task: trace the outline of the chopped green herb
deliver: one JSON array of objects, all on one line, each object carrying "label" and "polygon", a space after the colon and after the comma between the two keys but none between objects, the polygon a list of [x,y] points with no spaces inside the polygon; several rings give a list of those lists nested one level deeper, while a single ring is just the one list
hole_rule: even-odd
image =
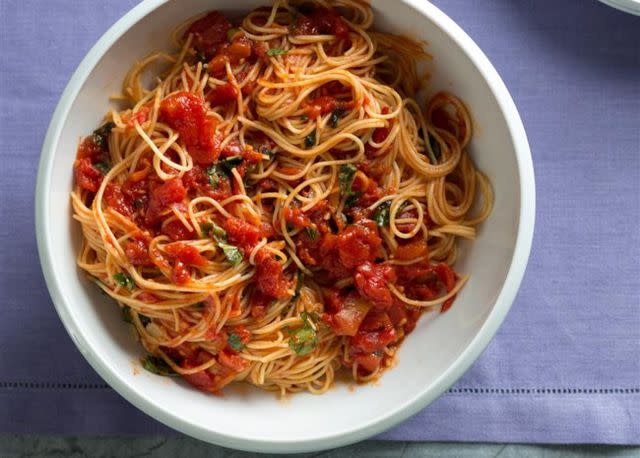
[{"label": "chopped green herb", "polygon": [[316,228],[314,227],[306,227],[305,230],[306,235],[312,240],[316,240],[319,236],[319,234]]},{"label": "chopped green herb", "polygon": [[430,159],[433,164],[437,164],[441,156],[441,150],[439,142],[435,139],[435,137],[430,134],[428,134],[429,144],[433,153],[433,155],[429,149],[427,149]]},{"label": "chopped green herb", "polygon": [[265,147],[264,147],[259,151],[263,154],[266,155],[271,158],[272,157],[273,157],[275,153],[272,150]]},{"label": "chopped green herb", "polygon": [[300,115],[300,120],[304,122],[308,121],[309,119],[310,118],[306,115],[302,115],[301,117]]},{"label": "chopped green herb", "polygon": [[240,32],[240,29],[236,28],[232,28],[227,31],[227,39],[230,43],[232,41],[235,35],[239,32]]},{"label": "chopped green herb", "polygon": [[235,246],[224,243],[218,242],[218,246],[222,249],[228,261],[234,266],[240,263],[243,259],[243,255],[241,251]]},{"label": "chopped green herb", "polygon": [[208,176],[208,180],[213,189],[217,189],[219,186],[222,180],[228,179],[227,171],[219,164],[215,164],[205,169]]},{"label": "chopped green herb", "polygon": [[99,162],[95,164],[94,163],[94,167],[100,171],[103,175],[106,175],[110,169],[110,165],[106,162]]},{"label": "chopped green herb", "polygon": [[274,56],[287,54],[287,50],[286,50],[279,48],[272,48],[267,51],[267,55],[270,56]]},{"label": "chopped green herb", "polygon": [[206,305],[205,302],[201,301],[194,304],[193,303],[193,307],[194,307],[199,310],[203,310],[204,309]]},{"label": "chopped green herb", "polygon": [[227,341],[229,345],[233,350],[237,351],[241,351],[245,346],[240,337],[240,336],[232,332],[229,336]]},{"label": "chopped green herb", "polygon": [[339,184],[340,190],[343,196],[347,197],[353,194],[352,187],[353,182],[357,169],[353,164],[345,164],[341,166],[338,174]]},{"label": "chopped green herb", "polygon": [[137,198],[135,200],[134,198],[133,204],[135,209],[139,209],[144,205],[144,201],[142,199],[138,198]]},{"label": "chopped green herb", "polygon": [[212,237],[213,237],[216,242],[221,243],[226,243],[227,241],[227,235],[225,230],[217,225],[213,223],[209,223],[211,226],[208,232],[206,233]]},{"label": "chopped green herb", "polygon": [[120,286],[128,288],[129,290],[133,290],[135,288],[135,284],[131,277],[128,275],[120,272],[114,275],[114,279]]},{"label": "chopped green herb", "polygon": [[115,127],[115,123],[110,121],[106,123],[97,129],[93,133],[93,139],[96,144],[104,151],[106,151],[108,146],[108,137],[112,129]]},{"label": "chopped green herb", "polygon": [[207,59],[206,55],[200,51],[199,50],[196,54],[195,59],[196,59],[196,63],[199,62],[203,64],[203,65],[209,62],[209,59]]},{"label": "chopped green herb", "polygon": [[348,207],[353,207],[359,200],[362,195],[362,192],[351,192],[351,194],[347,196],[346,200],[345,201],[345,207],[350,208]]},{"label": "chopped green herb", "polygon": [[313,130],[310,134],[305,137],[304,141],[304,145],[306,148],[310,148],[314,146],[316,142],[316,130]]},{"label": "chopped green herb", "polygon": [[147,357],[141,360],[142,365],[144,369],[152,373],[163,376],[177,376],[174,370],[161,358],[152,355],[148,355]]},{"label": "chopped green herb", "polygon": [[304,313],[300,315],[304,322],[303,326],[290,332],[289,341],[289,347],[299,356],[307,355],[315,349],[318,343],[317,335],[315,330],[312,326],[308,314]]},{"label": "chopped green herb", "polygon": [[378,206],[374,214],[373,219],[379,227],[383,227],[388,225],[389,221],[390,209],[391,201],[386,201]]},{"label": "chopped green herb", "polygon": [[339,120],[342,116],[344,114],[344,110],[340,108],[338,108],[334,110],[333,111],[330,118],[330,124],[332,128],[337,128]]}]

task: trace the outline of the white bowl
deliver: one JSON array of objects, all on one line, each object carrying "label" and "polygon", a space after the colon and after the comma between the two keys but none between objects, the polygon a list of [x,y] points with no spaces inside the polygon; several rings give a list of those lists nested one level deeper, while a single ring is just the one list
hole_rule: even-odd
[{"label": "white bowl", "polygon": [[199,439],[234,448],[261,452],[301,452],[335,447],[361,440],[391,427],[424,408],[454,383],[482,352],[502,322],[516,294],[528,260],[534,225],[535,187],[530,152],[522,122],[507,89],[486,56],[456,24],[432,4],[421,0],[373,0],[377,27],[427,40],[434,60],[433,89],[444,88],[453,91],[469,105],[476,126],[471,151],[478,166],[490,176],[496,195],[494,212],[483,225],[474,244],[464,244],[457,269],[472,276],[449,313],[422,319],[402,346],[396,367],[386,372],[379,382],[355,388],[339,384],[325,395],[296,394],[283,401],[268,393],[244,387],[227,390],[222,398],[204,394],[180,382],[152,375],[135,367],[142,352],[111,301],[101,295],[74,264],[80,240],[79,226],[72,220],[69,194],[73,181],[72,166],[78,139],[95,128],[108,108],[108,95],[118,91],[124,74],[134,61],[159,48],[169,47],[168,32],[183,19],[210,9],[239,13],[262,4],[266,0],[147,0],[134,8],[106,32],[81,63],[71,79],[55,111],[43,146],[36,193],[36,223],[40,258],[51,297],[70,336],[94,369],[118,392],[137,407],[163,423]]},{"label": "white bowl", "polygon": [[640,0],[600,0],[601,2],[620,10],[629,13],[636,15],[640,15]]}]

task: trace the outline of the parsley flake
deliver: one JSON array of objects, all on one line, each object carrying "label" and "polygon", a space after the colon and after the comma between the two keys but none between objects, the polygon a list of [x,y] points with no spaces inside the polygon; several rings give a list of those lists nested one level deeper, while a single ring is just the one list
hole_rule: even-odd
[{"label": "parsley flake", "polygon": [[142,365],[144,369],[148,371],[157,375],[166,376],[176,376],[178,375],[162,358],[150,355],[147,356],[147,357],[141,360]]},{"label": "parsley flake", "polygon": [[310,148],[314,146],[316,142],[316,130],[313,130],[310,134],[305,137],[304,141],[304,145],[306,148]]},{"label": "parsley flake", "polygon": [[389,224],[390,215],[390,211],[391,201],[386,201],[378,206],[374,214],[373,219],[379,227],[383,227]]},{"label": "parsley flake", "polygon": [[114,279],[118,284],[120,286],[128,288],[129,290],[133,290],[135,287],[135,283],[132,278],[128,275],[121,272],[114,275]]},{"label": "parsley flake", "polygon": [[231,333],[228,337],[227,341],[229,345],[233,350],[237,351],[241,351],[245,346],[241,339],[239,335],[235,333]]},{"label": "parsley flake", "polygon": [[287,54],[288,51],[281,48],[272,48],[267,51],[267,55],[272,57],[274,56]]}]

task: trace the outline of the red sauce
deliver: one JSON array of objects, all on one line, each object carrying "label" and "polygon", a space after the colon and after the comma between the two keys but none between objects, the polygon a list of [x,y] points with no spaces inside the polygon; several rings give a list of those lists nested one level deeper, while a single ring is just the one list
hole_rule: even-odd
[{"label": "red sauce", "polygon": [[184,240],[189,240],[194,239],[197,235],[195,231],[189,229],[179,220],[173,220],[169,222],[162,225],[161,229],[161,233],[168,236],[171,240],[175,241]]},{"label": "red sauce", "polygon": [[220,153],[219,148],[220,141],[216,133],[217,121],[213,118],[206,117],[206,108],[203,99],[193,94],[186,92],[178,92],[164,99],[160,105],[159,120],[167,124],[179,133],[181,139],[187,147],[189,153],[197,164],[212,164],[218,157]]},{"label": "red sauce", "polygon": [[311,118],[313,118],[330,113],[337,109],[345,111],[353,109],[354,103],[350,101],[341,101],[330,95],[322,95],[308,102],[305,109],[307,115]]},{"label": "red sauce", "polygon": [[121,214],[129,217],[133,215],[134,211],[133,205],[129,198],[123,193],[119,185],[109,182],[106,187],[103,196],[107,206]]},{"label": "red sauce", "polygon": [[232,195],[232,189],[230,179],[224,174],[218,174],[211,179],[206,171],[206,167],[195,164],[194,167],[183,175],[183,183],[189,194],[193,196],[200,195],[205,195],[219,201],[226,199]]}]

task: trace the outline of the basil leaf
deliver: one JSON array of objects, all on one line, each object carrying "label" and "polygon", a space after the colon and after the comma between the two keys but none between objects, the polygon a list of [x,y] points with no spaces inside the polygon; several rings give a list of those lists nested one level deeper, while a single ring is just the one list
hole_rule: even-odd
[{"label": "basil leaf", "polygon": [[299,356],[303,356],[312,352],[316,347],[318,343],[317,335],[315,331],[305,319],[305,326],[290,332],[289,343],[289,347]]},{"label": "basil leaf", "polygon": [[200,225],[201,232],[204,238],[210,237],[214,228],[214,224],[209,222],[205,222]]},{"label": "basil leaf", "polygon": [[362,195],[362,192],[351,192],[351,194],[346,198],[345,203],[345,207],[350,208],[348,207],[353,207],[359,200]]},{"label": "basil leaf", "polygon": [[389,225],[390,209],[391,201],[386,201],[377,207],[373,217],[373,219],[379,227],[383,227]]},{"label": "basil leaf", "polygon": [[213,189],[217,189],[220,183],[221,179],[226,179],[227,177],[224,171],[219,168],[218,165],[212,165],[205,170],[208,176],[209,183]]},{"label": "basil leaf", "polygon": [[241,251],[235,246],[228,244],[224,242],[218,242],[218,246],[222,249],[225,256],[230,263],[235,266],[239,264],[243,259],[243,255]]},{"label": "basil leaf", "polygon": [[300,115],[300,120],[304,122],[308,121],[309,119],[310,118],[306,115],[302,115],[301,117]]},{"label": "basil leaf", "polygon": [[99,162],[95,164],[94,163],[94,167],[100,171],[103,175],[106,175],[107,174],[111,167],[110,166],[107,162]]},{"label": "basil leaf", "polygon": [[106,151],[108,146],[108,137],[112,130],[115,126],[115,123],[110,121],[106,123],[99,128],[93,131],[93,139],[94,143],[100,147],[104,151]]},{"label": "basil leaf", "polygon": [[352,187],[353,182],[357,169],[353,164],[345,164],[341,166],[338,174],[339,184],[340,190],[342,195],[347,197],[353,194]]},{"label": "basil leaf", "polygon": [[280,48],[272,48],[267,51],[267,55],[272,57],[274,56],[287,54],[288,51],[285,50]]},{"label": "basil leaf", "polygon": [[135,287],[135,283],[129,275],[122,273],[118,273],[114,275],[114,279],[120,286],[128,288],[129,290],[133,290]]},{"label": "basil leaf", "polygon": [[314,146],[316,142],[316,130],[315,130],[305,137],[304,141],[304,145],[306,148],[310,148]]},{"label": "basil leaf", "polygon": [[161,358],[152,355],[148,355],[147,357],[141,360],[142,365],[144,369],[148,371],[157,375],[166,376],[177,376],[178,374]]},{"label": "basil leaf", "polygon": [[345,111],[342,109],[338,108],[334,110],[333,111],[330,118],[330,124],[332,128],[337,128],[340,117],[341,118]]},{"label": "basil leaf", "polygon": [[122,320],[128,323],[133,323],[133,318],[131,313],[131,309],[129,306],[125,306],[121,308]]},{"label": "basil leaf", "polygon": [[233,350],[237,351],[241,351],[245,346],[240,337],[240,336],[234,333],[231,333],[228,338],[227,341],[229,345]]},{"label": "basil leaf", "polygon": [[259,151],[263,154],[266,155],[271,158],[272,157],[273,157],[275,153],[272,150],[265,147],[264,147]]}]

